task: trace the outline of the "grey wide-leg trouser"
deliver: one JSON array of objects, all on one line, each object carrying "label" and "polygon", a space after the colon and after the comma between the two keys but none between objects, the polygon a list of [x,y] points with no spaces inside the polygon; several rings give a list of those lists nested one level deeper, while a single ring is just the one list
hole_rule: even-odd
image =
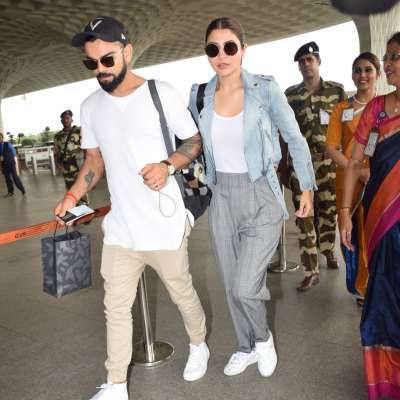
[{"label": "grey wide-leg trouser", "polygon": [[209,224],[212,247],[223,282],[225,286],[228,304],[238,340],[238,351],[250,353],[256,342],[268,341],[269,336],[266,316],[265,301],[270,299],[270,293],[266,286],[267,265],[274,253],[279,241],[283,219],[283,211],[264,176],[253,183],[250,180],[248,174],[226,173],[217,172],[217,185],[211,185],[212,197],[209,213]]}]

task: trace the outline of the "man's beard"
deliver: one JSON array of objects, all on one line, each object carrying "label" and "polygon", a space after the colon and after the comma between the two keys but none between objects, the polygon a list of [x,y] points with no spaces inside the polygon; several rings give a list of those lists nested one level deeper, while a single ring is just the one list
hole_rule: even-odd
[{"label": "man's beard", "polygon": [[[122,69],[120,73],[116,76],[112,74],[103,73],[99,73],[97,76],[97,81],[98,79],[99,84],[103,90],[109,93],[111,93],[121,84],[125,77],[127,72],[127,65],[125,61]],[[110,81],[102,81],[98,78],[105,77],[110,77],[108,76],[113,76],[114,78]]]}]

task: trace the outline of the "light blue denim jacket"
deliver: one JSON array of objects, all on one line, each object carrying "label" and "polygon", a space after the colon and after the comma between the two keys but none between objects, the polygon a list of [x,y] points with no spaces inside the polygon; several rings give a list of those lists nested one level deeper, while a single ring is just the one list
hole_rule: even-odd
[{"label": "light blue denim jacket", "polygon": [[[278,129],[284,140],[288,144],[289,152],[293,160],[293,165],[300,183],[301,190],[312,190],[316,187],[314,171],[310,153],[306,140],[301,134],[292,109],[288,104],[287,99],[272,76],[254,75],[242,69],[241,76],[244,87],[244,153],[250,179],[252,183],[262,176],[266,176],[272,190],[283,210],[283,215],[286,220],[289,216],[286,207],[278,178],[274,167],[281,158],[279,142]],[[198,125],[202,137],[206,166],[207,181],[211,184],[216,184],[216,172],[212,146],[211,131],[214,106],[214,98],[217,82],[217,75],[206,86],[204,97],[204,106],[199,115],[196,103],[198,84],[192,86],[189,103],[189,108]]]}]

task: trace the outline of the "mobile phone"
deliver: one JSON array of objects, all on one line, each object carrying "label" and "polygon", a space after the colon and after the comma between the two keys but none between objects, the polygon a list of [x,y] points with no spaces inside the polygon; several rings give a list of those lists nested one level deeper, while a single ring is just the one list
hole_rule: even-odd
[{"label": "mobile phone", "polygon": [[81,206],[74,207],[68,210],[67,210],[66,214],[62,217],[58,216],[57,217],[65,223],[69,224],[82,217],[86,215],[88,215],[95,212],[94,210],[89,207],[85,205],[81,205]]}]

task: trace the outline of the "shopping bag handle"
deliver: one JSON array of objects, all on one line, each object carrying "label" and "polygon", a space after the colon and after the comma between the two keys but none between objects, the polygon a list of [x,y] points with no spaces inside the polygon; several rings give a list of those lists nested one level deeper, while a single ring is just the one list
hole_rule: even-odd
[{"label": "shopping bag handle", "polygon": [[[54,229],[53,237],[53,241],[55,241],[57,229],[59,224],[59,223],[56,219],[55,231]],[[68,226],[69,225],[65,224],[65,234],[69,233],[68,232]]]}]

